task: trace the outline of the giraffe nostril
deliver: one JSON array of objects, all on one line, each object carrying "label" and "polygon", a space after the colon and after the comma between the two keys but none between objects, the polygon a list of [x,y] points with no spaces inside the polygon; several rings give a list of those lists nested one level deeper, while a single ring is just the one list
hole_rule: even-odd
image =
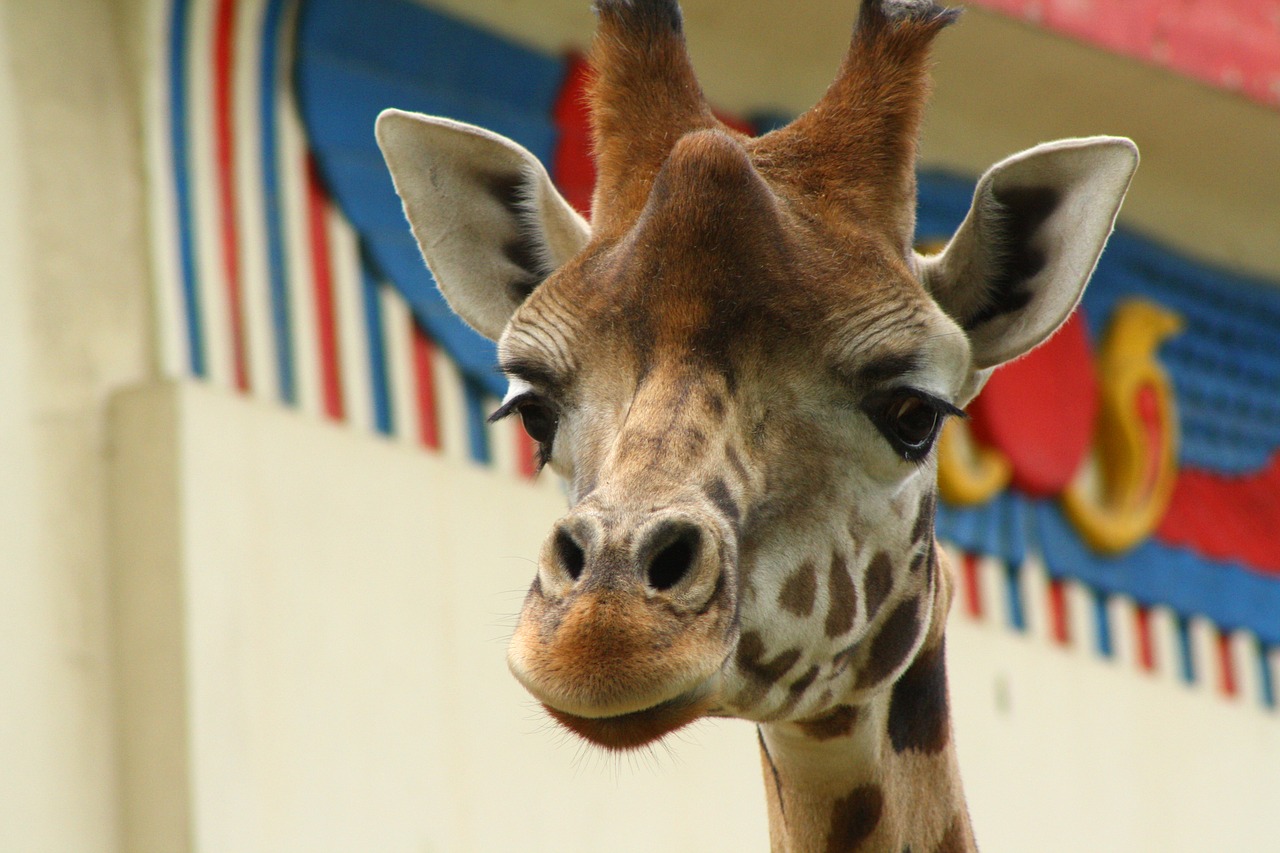
[{"label": "giraffe nostril", "polygon": [[573,581],[577,581],[582,574],[585,564],[585,554],[583,550],[567,531],[562,529],[557,532],[555,539],[555,549],[558,561],[565,572]]},{"label": "giraffe nostril", "polygon": [[675,586],[686,576],[694,564],[697,557],[700,536],[697,530],[691,527],[681,527],[675,534],[672,540],[655,552],[648,565],[647,576],[649,586],[659,591],[665,591]]}]

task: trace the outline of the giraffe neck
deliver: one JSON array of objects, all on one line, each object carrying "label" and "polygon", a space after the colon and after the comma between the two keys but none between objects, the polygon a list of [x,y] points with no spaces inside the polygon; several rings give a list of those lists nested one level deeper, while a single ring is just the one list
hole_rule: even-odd
[{"label": "giraffe neck", "polygon": [[[894,685],[863,705],[841,705],[822,717],[807,722],[762,724],[759,733],[773,853],[965,853],[976,849],[960,779],[948,706],[943,628],[949,600],[948,582],[939,583],[934,620],[925,644],[910,667]],[[948,571],[944,565],[939,574],[946,579]]]}]

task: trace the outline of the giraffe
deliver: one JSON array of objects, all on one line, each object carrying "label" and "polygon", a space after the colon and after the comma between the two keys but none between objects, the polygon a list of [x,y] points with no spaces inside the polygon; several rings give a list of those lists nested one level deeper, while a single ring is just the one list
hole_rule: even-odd
[{"label": "giraffe", "polygon": [[518,416],[545,463],[566,481],[570,509],[549,531],[510,644],[509,669],[557,722],[592,743],[613,751],[642,747],[704,716],[739,717],[756,723],[773,851],[965,851],[977,849],[957,767],[947,693],[944,631],[953,582],[934,535],[937,436],[945,419],[962,415],[993,369],[1045,341],[1074,309],[1102,251],[1138,161],[1130,140],[1097,136],[1039,145],[996,164],[979,180],[970,212],[943,250],[927,257],[914,252],[915,148],[926,96],[929,44],[958,14],[929,0],[864,0],[838,77],[817,104],[786,127],[752,139],[723,126],[709,109],[690,65],[676,0],[597,0],[590,101],[598,178],[589,223],[561,199],[538,160],[504,136],[446,119],[390,110],[379,116],[376,133],[421,252],[451,308],[497,345],[510,390],[494,417]]}]

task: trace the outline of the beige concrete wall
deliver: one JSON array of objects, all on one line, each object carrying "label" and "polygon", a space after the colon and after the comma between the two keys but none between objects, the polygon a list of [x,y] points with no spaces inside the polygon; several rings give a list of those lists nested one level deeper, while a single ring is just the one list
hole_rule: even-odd
[{"label": "beige concrete wall", "polygon": [[146,375],[146,281],[135,81],[127,75],[117,5],[99,0],[0,3],[0,578],[0,704],[0,851],[115,851],[116,822],[112,663],[109,644],[104,412],[107,394],[120,383]]},{"label": "beige concrete wall", "polygon": [[948,652],[959,756],[978,841],[984,853],[1202,853],[1206,851],[1271,851],[1280,837],[1280,793],[1274,784],[1280,755],[1280,724],[1255,704],[1229,703],[1207,686],[1192,690],[1175,679],[1146,677],[1125,661],[1099,659],[1088,648],[1055,648],[1009,631],[1001,624],[975,623],[953,612],[948,635]]},{"label": "beige concrete wall", "polygon": [[[118,399],[113,424],[120,438],[114,480],[126,710],[125,795],[128,851],[500,851],[765,851],[763,786],[752,726],[740,721],[700,724],[647,754],[617,758],[593,752],[555,731],[505,670],[504,644],[534,568],[530,558],[564,503],[552,492],[495,473],[193,385],[139,388]],[[1071,652],[953,613],[949,649],[957,739],[978,835],[986,853],[1118,853],[1272,849],[1280,831],[1280,796],[1272,783],[1280,758],[1280,726],[1259,708],[1101,661],[1084,648]]]}]

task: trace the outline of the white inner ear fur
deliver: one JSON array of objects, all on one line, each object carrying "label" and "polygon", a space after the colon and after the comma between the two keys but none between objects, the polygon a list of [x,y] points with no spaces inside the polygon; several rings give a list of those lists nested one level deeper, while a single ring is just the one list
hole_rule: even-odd
[{"label": "white inner ear fur", "polygon": [[386,110],[377,118],[376,135],[419,248],[440,289],[454,311],[479,332],[495,341],[529,290],[585,246],[590,236],[589,224],[559,195],[541,163],[528,150],[502,136],[465,123],[396,110]]},{"label": "white inner ear fur", "polygon": [[518,227],[522,235],[530,239],[537,252],[538,261],[547,275],[558,269],[586,245],[590,237],[590,226],[584,218],[565,201],[554,186],[541,163],[527,153],[531,161],[525,163],[522,172],[523,178],[518,189]]},{"label": "white inner ear fur", "polygon": [[938,255],[919,259],[922,280],[943,309],[965,326],[966,318],[978,317],[989,301],[1003,296],[990,290],[1003,265],[1020,247],[1009,245],[1016,230],[1008,227],[1008,215],[997,199],[1012,192],[1050,190],[1057,195],[1057,206],[1027,237],[1027,245],[1044,256],[1044,264],[1026,279],[1013,282],[1008,289],[1027,295],[1026,303],[968,327],[975,371],[988,369],[1023,355],[1052,335],[1076,306],[1108,238],[1138,162],[1138,150],[1130,140],[1111,136],[1049,142],[1008,158],[993,167],[979,180],[971,210],[945,249]]}]

